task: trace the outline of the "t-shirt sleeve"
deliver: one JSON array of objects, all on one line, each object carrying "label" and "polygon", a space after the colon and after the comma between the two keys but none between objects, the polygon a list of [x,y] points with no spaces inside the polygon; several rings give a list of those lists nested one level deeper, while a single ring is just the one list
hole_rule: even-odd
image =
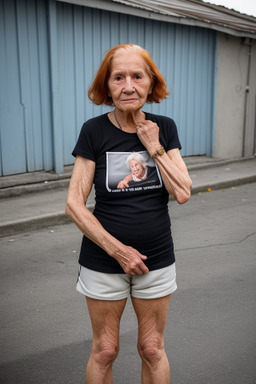
[{"label": "t-shirt sleeve", "polygon": [[177,127],[175,123],[172,119],[168,119],[168,126],[166,134],[166,151],[177,148],[180,149],[182,148],[181,145],[179,138]]},{"label": "t-shirt sleeve", "polygon": [[96,162],[96,157],[94,145],[91,128],[87,123],[84,123],[81,130],[76,144],[72,153],[72,155],[76,157],[78,155],[93,161]]}]

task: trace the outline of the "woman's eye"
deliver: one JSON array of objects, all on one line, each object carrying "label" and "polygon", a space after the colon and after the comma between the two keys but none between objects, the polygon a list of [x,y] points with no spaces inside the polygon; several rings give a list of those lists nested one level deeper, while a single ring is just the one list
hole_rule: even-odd
[{"label": "woman's eye", "polygon": [[122,80],[122,77],[120,76],[116,76],[115,80],[118,81]]},{"label": "woman's eye", "polygon": [[141,76],[140,75],[136,75],[135,78],[136,80],[140,80],[141,78]]}]

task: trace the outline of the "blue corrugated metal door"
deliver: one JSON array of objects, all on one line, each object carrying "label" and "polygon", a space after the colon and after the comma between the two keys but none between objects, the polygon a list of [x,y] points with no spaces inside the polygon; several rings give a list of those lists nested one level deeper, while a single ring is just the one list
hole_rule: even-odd
[{"label": "blue corrugated metal door", "polygon": [[178,127],[183,148],[181,153],[186,156],[204,154],[211,155],[212,142],[215,47],[216,34],[214,31],[195,27],[190,27],[149,20],[145,19],[61,3],[58,3],[58,49],[60,84],[62,97],[61,110],[65,164],[70,164],[73,160],[70,154],[81,126],[84,120],[108,110],[107,108],[93,106],[87,99],[87,90],[104,53],[112,46],[120,43],[129,42],[138,44],[146,48],[151,54],[166,79],[171,93],[170,98],[157,105],[148,106],[143,109],[175,118]]},{"label": "blue corrugated metal door", "polygon": [[82,124],[86,119],[109,110],[108,108],[95,106],[87,99],[87,90],[105,52],[114,45],[126,42],[136,43],[148,49],[167,81],[171,94],[170,98],[158,105],[145,106],[145,110],[173,117],[177,123],[183,148],[182,155],[211,154],[213,126],[213,111],[215,49],[216,33],[210,30],[155,21],[49,0],[49,3],[42,0],[0,0],[0,145],[1,151],[0,162],[0,174],[3,175],[44,169],[62,171],[64,165],[74,163],[71,153]]},{"label": "blue corrugated metal door", "polygon": [[0,0],[0,122],[1,174],[5,175],[43,169],[48,170],[52,169],[52,144],[51,109],[49,72],[48,39],[47,2],[30,0]]}]

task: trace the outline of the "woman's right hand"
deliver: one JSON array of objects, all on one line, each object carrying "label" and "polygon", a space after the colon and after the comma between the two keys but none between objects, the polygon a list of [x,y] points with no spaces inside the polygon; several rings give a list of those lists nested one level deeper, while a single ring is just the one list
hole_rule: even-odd
[{"label": "woman's right hand", "polygon": [[147,259],[147,256],[143,255],[135,249],[133,247],[122,244],[122,247],[115,251],[115,254],[112,255],[113,258],[115,258],[123,269],[126,274],[136,275],[140,275],[145,274],[149,272],[149,270],[146,266],[143,261]]}]

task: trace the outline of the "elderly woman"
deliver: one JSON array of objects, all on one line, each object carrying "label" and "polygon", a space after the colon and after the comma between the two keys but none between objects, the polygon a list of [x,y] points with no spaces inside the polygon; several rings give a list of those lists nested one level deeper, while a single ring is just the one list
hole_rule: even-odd
[{"label": "elderly woman", "polygon": [[[86,384],[113,383],[112,367],[119,351],[119,329],[121,317],[128,297],[130,296],[138,321],[138,349],[142,362],[142,384],[168,384],[170,379],[169,363],[164,348],[164,332],[171,294],[176,290],[175,260],[168,208],[169,195],[173,196],[181,205],[190,198],[191,181],[179,151],[180,147],[177,131],[174,121],[170,118],[143,112],[142,108],[146,102],[160,102],[169,94],[164,79],[147,51],[137,45],[123,44],[112,48],[106,55],[100,66],[88,93],[90,100],[99,106],[103,104],[115,107],[111,112],[89,120],[83,126],[73,153],[76,159],[68,191],[66,213],[76,224],[83,234],[83,238],[79,260],[80,267],[77,285],[77,290],[85,295],[92,325],[93,335],[92,348],[86,371]],[[145,153],[153,159],[161,174],[161,182],[147,189],[109,189],[106,184],[107,176],[115,172],[109,165],[109,155],[113,153],[124,153],[128,155],[134,152]],[[93,213],[85,206],[93,184],[95,185],[96,199],[95,209]]]}]

